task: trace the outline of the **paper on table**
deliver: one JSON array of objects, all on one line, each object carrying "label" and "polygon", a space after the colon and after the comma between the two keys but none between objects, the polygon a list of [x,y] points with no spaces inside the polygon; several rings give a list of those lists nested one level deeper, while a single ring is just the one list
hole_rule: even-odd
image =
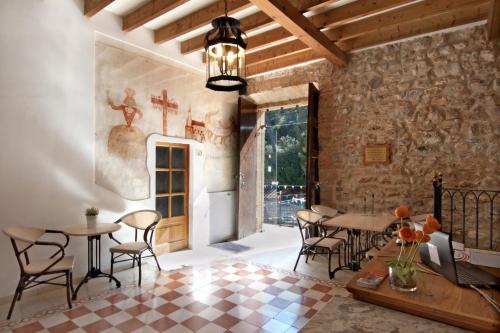
[{"label": "paper on table", "polygon": [[428,243],[429,256],[430,256],[431,261],[440,266],[441,266],[439,257],[438,250],[436,246],[430,243]]}]

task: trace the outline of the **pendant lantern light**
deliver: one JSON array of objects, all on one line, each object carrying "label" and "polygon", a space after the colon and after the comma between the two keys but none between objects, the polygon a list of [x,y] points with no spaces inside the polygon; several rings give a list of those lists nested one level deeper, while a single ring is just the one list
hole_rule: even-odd
[{"label": "pendant lantern light", "polygon": [[245,50],[247,45],[246,40],[246,34],[240,30],[240,22],[232,17],[228,17],[227,4],[227,0],[225,2],[225,16],[214,19],[212,22],[213,29],[208,32],[205,37],[205,46],[207,69],[207,80],[206,87],[216,91],[236,91],[246,87],[247,83],[245,79]]}]

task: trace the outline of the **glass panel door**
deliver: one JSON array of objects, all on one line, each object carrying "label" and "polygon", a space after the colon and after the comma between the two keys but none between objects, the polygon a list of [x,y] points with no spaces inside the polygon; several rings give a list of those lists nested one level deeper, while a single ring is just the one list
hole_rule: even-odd
[{"label": "glass panel door", "polygon": [[188,217],[189,159],[189,145],[160,142],[156,142],[156,179],[155,183],[156,187],[156,209],[162,214],[162,219],[158,225],[156,233],[156,247],[160,253],[172,252],[188,247],[188,225],[189,221]]}]

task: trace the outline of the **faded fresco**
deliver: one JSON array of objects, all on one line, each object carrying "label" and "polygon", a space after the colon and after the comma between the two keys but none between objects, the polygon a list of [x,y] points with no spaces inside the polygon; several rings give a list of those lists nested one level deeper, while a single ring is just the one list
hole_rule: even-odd
[{"label": "faded fresco", "polygon": [[147,148],[146,143],[147,137],[152,134],[191,139],[204,143],[206,189],[210,192],[235,190],[236,160],[236,114],[235,95],[214,92],[205,88],[205,76],[167,63],[160,58],[150,57],[96,41],[95,118],[95,183],[127,199],[134,200],[142,200],[150,197],[150,177],[146,167]]}]

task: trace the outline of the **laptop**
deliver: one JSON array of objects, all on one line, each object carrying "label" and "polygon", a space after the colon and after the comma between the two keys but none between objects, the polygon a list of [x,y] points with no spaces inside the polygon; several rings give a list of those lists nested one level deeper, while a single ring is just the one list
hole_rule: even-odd
[{"label": "laptop", "polygon": [[452,246],[450,238],[448,234],[437,231],[431,235],[431,239],[428,243],[420,244],[419,250],[421,261],[435,271],[443,276],[450,281],[460,286],[465,287],[472,285],[476,287],[487,287],[496,289],[500,288],[500,279],[491,274],[468,262],[458,261],[457,263],[454,258]]}]

